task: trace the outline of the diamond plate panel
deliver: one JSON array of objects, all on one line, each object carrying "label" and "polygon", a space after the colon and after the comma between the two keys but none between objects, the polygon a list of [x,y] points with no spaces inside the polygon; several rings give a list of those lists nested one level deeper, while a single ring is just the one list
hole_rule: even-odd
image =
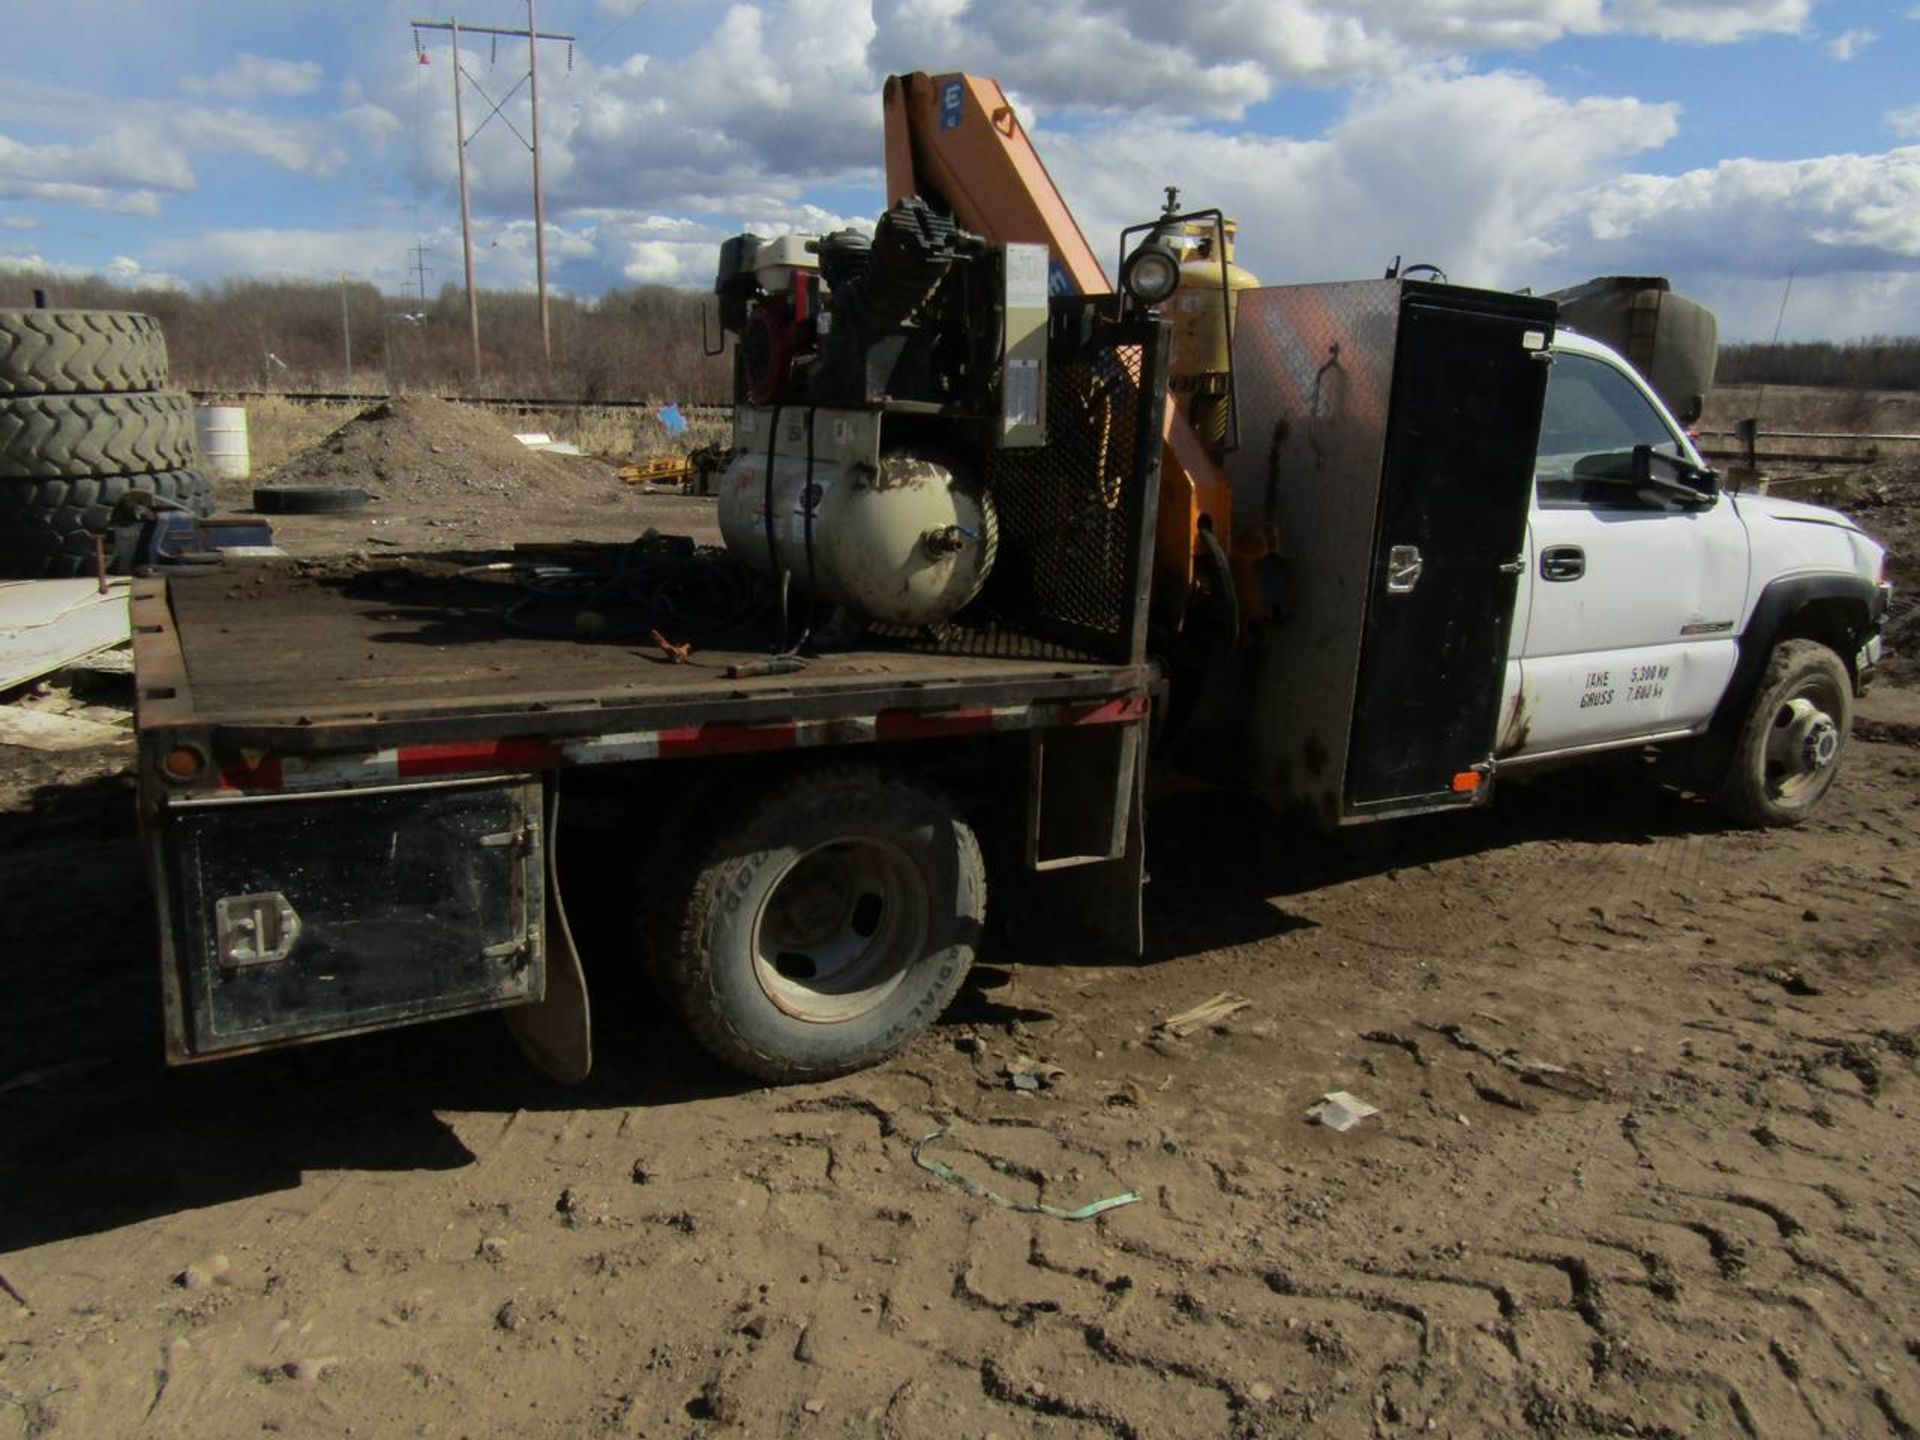
[{"label": "diamond plate panel", "polygon": [[1276,555],[1261,562],[1273,607],[1258,617],[1250,745],[1254,783],[1279,804],[1305,807],[1327,823],[1337,823],[1365,617],[1402,293],[1398,280],[1251,289],[1240,294],[1233,340],[1242,447],[1229,460],[1237,544],[1266,542]]}]

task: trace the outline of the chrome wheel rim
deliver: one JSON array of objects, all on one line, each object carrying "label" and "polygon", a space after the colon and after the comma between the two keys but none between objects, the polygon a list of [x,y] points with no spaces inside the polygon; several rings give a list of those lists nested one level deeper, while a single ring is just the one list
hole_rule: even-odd
[{"label": "chrome wheel rim", "polygon": [[769,888],[755,919],[752,954],[756,979],[769,1000],[784,1013],[808,1023],[840,1023],[873,1011],[895,991],[926,947],[931,901],[922,871],[898,847],[870,837],[842,837],[812,847],[791,858]]},{"label": "chrome wheel rim", "polygon": [[1764,752],[1765,785],[1770,798],[1790,805],[1803,800],[1830,782],[1843,739],[1837,718],[1842,701],[1829,677],[1812,676],[1781,702],[1772,717]]}]

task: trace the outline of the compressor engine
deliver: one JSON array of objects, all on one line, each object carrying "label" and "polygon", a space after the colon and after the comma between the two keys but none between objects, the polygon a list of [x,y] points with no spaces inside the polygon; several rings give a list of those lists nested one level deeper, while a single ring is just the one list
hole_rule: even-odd
[{"label": "compressor engine", "polygon": [[735,456],[720,484],[717,513],[728,550],[743,561],[865,621],[913,627],[943,623],[978,595],[992,568],[999,524],[985,481],[986,459],[995,448],[1044,443],[1044,370],[1047,312],[1045,247],[986,245],[918,197],[909,197],[883,215],[871,240],[855,231],[769,240],[742,234],[723,243],[715,286],[723,327],[735,336]]}]

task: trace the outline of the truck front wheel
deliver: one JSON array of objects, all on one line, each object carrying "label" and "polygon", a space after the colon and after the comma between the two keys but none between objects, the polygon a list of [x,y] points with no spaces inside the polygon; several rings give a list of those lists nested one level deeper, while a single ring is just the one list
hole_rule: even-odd
[{"label": "truck front wheel", "polygon": [[1809,640],[1789,640],[1776,645],[1736,738],[1729,767],[1715,797],[1722,809],[1737,821],[1758,826],[1785,826],[1801,822],[1818,807],[1837,773],[1851,725],[1851,681],[1842,659],[1827,647]]},{"label": "truck front wheel", "polygon": [[985,874],[976,837],[944,798],[914,782],[862,767],[804,771],[718,821],[708,830],[689,883],[664,885],[646,936],[657,985],[702,1045],[726,1064],[761,1079],[780,1082],[820,1079],[866,1067],[895,1054],[946,1009],[972,963],[984,918]]}]

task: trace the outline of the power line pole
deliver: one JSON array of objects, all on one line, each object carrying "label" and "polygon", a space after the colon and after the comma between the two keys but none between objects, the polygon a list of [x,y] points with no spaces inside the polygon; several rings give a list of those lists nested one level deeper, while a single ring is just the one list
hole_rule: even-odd
[{"label": "power line pole", "polygon": [[539,311],[545,368],[551,372],[552,350],[546,272],[544,236],[545,223],[540,151],[539,118],[538,59],[537,53],[538,33],[535,23],[535,0],[527,0],[527,30],[529,59],[530,141],[535,229],[536,270]]},{"label": "power line pole", "polygon": [[343,335],[343,354],[346,385],[350,388],[352,383],[352,351],[347,276],[343,270],[339,274]]},{"label": "power line pole", "polygon": [[[535,224],[536,269],[544,356],[551,366],[551,344],[544,246],[544,204],[540,164],[538,118],[537,44],[541,40],[566,41],[571,69],[574,35],[539,31],[534,20],[534,0],[528,0],[528,23],[524,30],[482,25],[464,27],[467,33],[528,40],[529,71],[497,102],[470,135],[465,129],[462,104],[463,79],[490,102],[492,98],[473,76],[466,75],[460,59],[459,38],[463,28],[457,20],[412,20],[416,51],[424,57],[418,34],[423,30],[449,31],[452,35],[456,132],[467,292],[475,379],[480,375],[480,355],[477,297],[474,283],[470,207],[466,161],[466,148],[496,115],[532,153]],[[523,83],[530,87],[531,139],[522,135],[502,111]]]}]

